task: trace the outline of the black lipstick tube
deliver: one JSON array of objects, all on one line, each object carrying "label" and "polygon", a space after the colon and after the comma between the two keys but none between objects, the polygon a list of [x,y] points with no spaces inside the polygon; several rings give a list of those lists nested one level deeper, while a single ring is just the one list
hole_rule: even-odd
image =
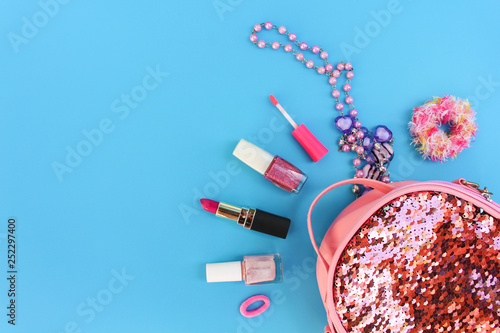
[{"label": "black lipstick tube", "polygon": [[217,216],[236,221],[245,228],[281,238],[285,239],[289,229],[291,221],[290,219],[273,214],[258,209],[246,208],[236,206],[221,202],[220,202],[217,209],[216,216]]}]

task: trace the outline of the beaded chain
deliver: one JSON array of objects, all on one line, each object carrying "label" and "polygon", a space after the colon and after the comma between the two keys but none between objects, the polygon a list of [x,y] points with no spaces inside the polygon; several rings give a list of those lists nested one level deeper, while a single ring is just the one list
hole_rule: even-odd
[{"label": "beaded chain", "polygon": [[[387,183],[390,182],[388,167],[394,155],[394,151],[392,147],[394,140],[391,132],[386,126],[380,125],[376,127],[374,131],[368,131],[358,119],[358,113],[353,104],[353,99],[350,95],[351,88],[351,81],[354,76],[354,68],[350,62],[339,62],[335,67],[328,62],[328,53],[322,48],[315,46],[310,47],[307,43],[298,41],[296,34],[290,32],[283,26],[279,27],[269,22],[254,25],[250,39],[258,48],[270,47],[275,50],[283,48],[285,52],[293,54],[297,60],[303,63],[307,68],[316,70],[318,74],[327,76],[329,84],[333,87],[332,95],[336,102],[335,108],[340,114],[334,121],[335,127],[343,133],[338,142],[340,151],[346,152],[353,151],[358,155],[353,161],[355,172],[354,178],[369,178],[379,180]],[[283,44],[276,41],[272,42],[267,42],[258,39],[257,34],[263,28],[267,30],[276,29],[282,35],[287,35],[289,40],[297,46],[302,51],[310,50],[314,55],[319,53],[319,57],[325,61],[325,66],[315,66],[313,60],[307,60],[302,52],[297,52],[291,44]],[[348,115],[344,115],[344,103],[339,100],[340,92],[337,88],[337,80],[345,69],[346,82],[342,88],[346,97],[344,101],[350,108]],[[361,190],[359,186],[354,185],[353,192],[359,194]],[[361,168],[362,159],[367,163]]]}]

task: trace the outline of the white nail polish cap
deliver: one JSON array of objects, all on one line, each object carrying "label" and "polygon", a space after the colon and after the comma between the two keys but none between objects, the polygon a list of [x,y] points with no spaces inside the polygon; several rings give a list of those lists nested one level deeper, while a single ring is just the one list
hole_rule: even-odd
[{"label": "white nail polish cap", "polygon": [[206,276],[207,282],[224,282],[241,281],[243,280],[242,267],[242,261],[235,261],[233,262],[228,262],[218,263],[206,264]]},{"label": "white nail polish cap", "polygon": [[261,174],[265,173],[272,162],[274,158],[274,156],[266,151],[251,143],[243,139],[241,139],[234,150],[233,155],[252,168]]}]

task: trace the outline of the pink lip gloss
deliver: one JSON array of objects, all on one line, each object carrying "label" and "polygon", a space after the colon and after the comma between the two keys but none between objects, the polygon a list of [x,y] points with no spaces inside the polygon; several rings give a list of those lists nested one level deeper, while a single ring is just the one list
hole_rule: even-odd
[{"label": "pink lip gloss", "polygon": [[277,186],[289,192],[295,193],[299,193],[307,179],[307,176],[299,169],[279,156],[274,156],[266,151],[243,139],[241,139],[233,152],[233,155],[255,170],[264,175],[264,178],[268,180]]},{"label": "pink lip gloss", "polygon": [[319,161],[327,152],[328,154],[328,149],[322,145],[320,141],[314,136],[304,124],[302,124],[299,127],[286,111],[279,103],[276,98],[272,95],[270,95],[271,102],[275,105],[294,128],[292,134],[307,152],[313,160],[315,162]]},{"label": "pink lip gloss", "polygon": [[252,285],[274,283],[281,283],[283,275],[281,258],[279,254],[271,254],[267,255],[245,256],[243,261],[238,261],[206,264],[206,276],[207,282],[220,282],[245,281],[245,285]]}]

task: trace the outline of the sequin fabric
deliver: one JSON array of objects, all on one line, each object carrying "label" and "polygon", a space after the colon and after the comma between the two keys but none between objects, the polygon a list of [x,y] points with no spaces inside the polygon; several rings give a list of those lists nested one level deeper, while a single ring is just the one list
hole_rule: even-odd
[{"label": "sequin fabric", "polygon": [[435,192],[418,192],[399,197],[378,210],[363,226],[351,240],[341,256],[336,268],[333,288],[334,304],[343,325],[348,332],[500,332],[500,225],[498,220],[481,209],[453,195]]}]

